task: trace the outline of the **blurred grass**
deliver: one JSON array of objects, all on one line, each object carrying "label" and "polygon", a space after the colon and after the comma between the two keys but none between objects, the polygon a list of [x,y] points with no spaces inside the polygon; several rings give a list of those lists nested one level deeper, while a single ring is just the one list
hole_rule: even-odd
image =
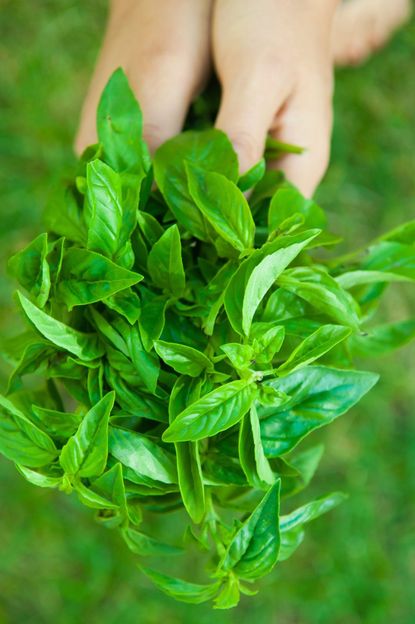
[{"label": "blurred grass", "polygon": [[[310,494],[319,495],[336,488],[350,493],[348,502],[310,527],[306,541],[297,554],[264,582],[259,596],[243,601],[238,609],[230,613],[213,612],[209,608],[174,604],[147,585],[136,569],[134,560],[114,534],[93,524],[92,514],[64,495],[35,489],[17,475],[12,465],[0,459],[0,624],[152,624],[229,623],[286,624],[412,624],[415,617],[415,536],[413,503],[415,491],[414,346],[385,360],[365,364],[382,375],[381,382],[357,409],[315,437],[326,443],[326,453]],[[0,39],[0,182],[2,195],[0,301],[3,335],[18,322],[11,301],[12,286],[4,274],[5,257],[40,230],[40,214],[51,186],[71,169],[73,162],[71,146],[78,114],[104,24],[106,7],[102,0],[86,4],[79,0],[1,1]],[[415,22],[410,23],[389,46],[362,68],[339,71],[335,101],[336,118],[331,168],[319,192],[320,202],[329,210],[333,229],[343,234],[349,249],[414,216],[415,180],[415,79],[413,69],[415,50]],[[414,312],[414,297],[408,289],[392,289],[384,314],[395,319]]]}]

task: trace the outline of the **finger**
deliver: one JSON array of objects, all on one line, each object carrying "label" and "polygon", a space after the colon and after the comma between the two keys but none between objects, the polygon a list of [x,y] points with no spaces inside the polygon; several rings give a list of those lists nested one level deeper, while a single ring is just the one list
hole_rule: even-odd
[{"label": "finger", "polygon": [[300,154],[287,154],[270,164],[271,168],[282,169],[290,181],[307,197],[311,197],[327,168],[329,160],[332,123],[332,111],[330,91],[325,86],[320,89],[313,86],[313,88],[298,90],[287,104],[285,109],[280,116],[276,118],[277,122],[271,131],[271,136],[283,142],[295,144],[304,148],[304,152]]},{"label": "finger", "polygon": [[262,157],[266,137],[275,114],[287,99],[292,87],[292,77],[288,76],[284,69],[284,64],[275,56],[275,38],[264,36],[270,32],[269,23],[265,25],[264,21],[270,20],[276,23],[275,2],[260,0],[254,5],[250,0],[223,0],[216,3],[213,19],[213,51],[216,70],[222,86],[222,97],[215,126],[227,133],[238,155],[241,173],[246,171]]},{"label": "finger", "polygon": [[75,146],[78,152],[96,139],[95,126],[95,114],[100,95],[112,71],[121,66],[125,71],[143,112],[143,134],[152,152],[164,141],[180,131],[190,103],[205,79],[209,66],[209,54],[210,0],[201,0],[194,4],[191,0],[178,0],[174,3],[165,3],[161,6],[149,0],[139,2],[124,2],[131,7],[123,13],[112,16],[82,113],[80,126]]}]

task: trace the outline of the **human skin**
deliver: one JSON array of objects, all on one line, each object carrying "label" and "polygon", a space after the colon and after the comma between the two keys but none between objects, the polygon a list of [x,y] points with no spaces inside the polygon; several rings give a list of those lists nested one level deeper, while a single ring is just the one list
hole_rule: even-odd
[{"label": "human skin", "polygon": [[306,196],[311,196],[324,173],[329,159],[332,113],[333,65],[331,51],[331,28],[338,0],[182,0],[113,0],[104,41],[84,105],[76,145],[77,152],[96,140],[94,118],[99,96],[110,74],[120,65],[124,68],[143,111],[144,136],[152,152],[163,142],[180,131],[191,102],[206,82],[213,65],[223,88],[216,126],[228,134],[238,154],[241,172],[245,171],[261,158],[267,133],[282,141],[298,144],[306,149],[302,155],[287,155],[271,166],[282,168],[288,177]]}]

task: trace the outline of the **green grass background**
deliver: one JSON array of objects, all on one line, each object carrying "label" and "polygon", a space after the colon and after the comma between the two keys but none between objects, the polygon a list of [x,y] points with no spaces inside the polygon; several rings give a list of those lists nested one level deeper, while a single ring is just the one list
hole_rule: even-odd
[{"label": "green grass background", "polygon": [[[365,364],[382,375],[379,385],[353,412],[313,437],[325,443],[327,450],[310,492],[318,496],[336,488],[350,493],[349,501],[310,527],[306,541],[293,559],[284,564],[264,583],[257,598],[244,599],[238,609],[231,612],[213,612],[210,608],[175,604],[150,587],[136,570],[135,562],[116,536],[93,523],[92,513],[64,495],[34,488],[17,475],[12,465],[0,458],[0,624],[194,624],[229,623],[284,624],[410,624],[415,621],[415,420],[414,345],[384,360]],[[11,302],[12,285],[5,276],[5,257],[41,230],[40,213],[52,184],[70,171],[73,161],[71,146],[81,103],[98,47],[107,8],[102,0],[87,3],[80,0],[1,0],[0,45],[0,144],[1,148],[0,295],[2,334],[7,335],[19,321]],[[318,193],[322,205],[328,209],[333,228],[344,235],[347,249],[415,215],[415,22],[411,23],[379,54],[363,67],[338,72],[335,102],[336,117],[331,167]],[[409,289],[393,288],[386,303],[384,315],[392,319],[415,313],[414,298]],[[0,364],[0,377],[3,382],[7,368]]]}]

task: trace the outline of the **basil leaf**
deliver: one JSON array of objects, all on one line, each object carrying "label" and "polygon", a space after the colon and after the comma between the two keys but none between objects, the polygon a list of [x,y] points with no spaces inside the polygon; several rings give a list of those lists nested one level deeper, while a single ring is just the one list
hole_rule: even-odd
[{"label": "basil leaf", "polygon": [[48,239],[47,234],[41,234],[25,248],[10,258],[8,265],[10,272],[18,281],[33,297],[36,304],[41,308],[45,305],[49,297],[51,283],[49,265],[47,261],[48,249]]},{"label": "basil leaf", "polygon": [[251,324],[250,337],[253,341],[252,345],[255,353],[255,361],[261,364],[271,362],[275,355],[280,349],[283,343],[285,336],[285,328],[277,323],[278,324],[272,323],[259,322]]},{"label": "basil leaf", "polygon": [[106,465],[108,450],[108,426],[109,416],[113,407],[115,398],[115,392],[110,392],[103,397],[97,404],[90,409],[84,417],[76,433],[71,437],[63,448],[60,455],[60,464],[67,475],[88,478],[101,475]]},{"label": "basil leaf", "polygon": [[27,317],[40,333],[53,344],[62,349],[68,351],[82,360],[88,361],[100,357],[104,351],[102,346],[95,335],[82,333],[68,326],[43,312],[33,304],[19,292],[17,292],[19,301]]},{"label": "basil leaf", "polygon": [[58,452],[51,438],[28,419],[11,401],[0,395],[0,453],[15,463],[31,468],[36,468],[44,466],[53,461],[56,457]]},{"label": "basil leaf", "polygon": [[359,327],[359,308],[357,304],[350,294],[346,291],[328,274],[325,271],[314,268],[300,267],[286,270],[278,279],[278,284],[284,288],[290,291],[297,296],[305,300],[314,307],[337,322],[351,327],[355,329]]},{"label": "basil leaf", "polygon": [[197,604],[209,601],[215,596],[220,586],[219,582],[208,585],[195,584],[165,575],[148,568],[140,567],[140,569],[162,592],[175,599],[186,603]]},{"label": "basil leaf", "polygon": [[88,249],[98,252],[111,258],[115,255],[119,248],[119,239],[121,231],[123,216],[121,176],[102,161],[96,160],[87,164],[87,189],[85,209],[85,216],[88,227],[88,236],[87,245]]},{"label": "basil leaf", "polygon": [[251,580],[258,579],[271,571],[277,562],[280,544],[279,517],[279,503],[280,479],[270,489],[239,530],[235,534],[219,566],[219,570],[228,571],[232,570],[241,578]]},{"label": "basil leaf", "polygon": [[350,336],[352,330],[346,327],[328,324],[321,327],[309,336],[293,351],[285,362],[277,368],[276,372],[280,375],[295,371],[302,367],[306,366],[322,356],[338,344]]},{"label": "basil leaf", "polygon": [[336,281],[342,288],[347,289],[357,286],[382,282],[387,282],[410,281],[410,278],[408,277],[390,272],[354,270],[343,274],[335,278]]},{"label": "basil leaf", "polygon": [[32,409],[34,414],[37,418],[41,427],[50,435],[56,437],[68,438],[74,434],[78,428],[82,420],[82,413],[64,412],[56,410],[44,408],[36,405],[32,405]]},{"label": "basil leaf", "polygon": [[167,302],[167,298],[164,296],[160,296],[154,295],[146,291],[141,290],[142,307],[139,322],[139,329],[142,342],[146,351],[150,351],[153,346],[153,342],[159,339],[163,331],[165,323],[165,317]]},{"label": "basil leaf", "polygon": [[[200,523],[205,513],[205,496],[203,478],[200,458],[199,454],[198,441],[194,442],[179,442],[175,444],[179,487],[184,505],[194,523]],[[169,401],[169,422],[172,423],[179,413],[183,411],[189,403],[197,399],[200,392],[200,385],[195,382],[190,382],[184,375],[176,381],[171,393]]]},{"label": "basil leaf", "polygon": [[185,162],[197,165],[208,171],[213,171],[223,174],[230,180],[236,182],[238,175],[238,163],[236,155],[229,140],[223,132],[213,129],[203,132],[189,131],[171,139],[158,148],[154,156],[154,166],[155,180],[168,205],[178,222],[193,235],[202,240],[209,240],[207,225],[203,217],[195,207],[189,192],[185,166]]},{"label": "basil leaf", "polygon": [[413,246],[391,241],[384,241],[372,247],[361,266],[363,270],[378,271],[384,271],[392,273],[415,280],[415,249]]},{"label": "basil leaf", "polygon": [[148,150],[142,139],[142,117],[140,108],[130,87],[127,79],[122,69],[117,69],[112,75],[103,92],[98,106],[97,117],[97,129],[99,141],[103,146],[105,161],[114,169],[119,172],[128,171],[134,173],[139,173],[147,171],[150,165]]},{"label": "basil leaf", "polygon": [[215,609],[229,609],[235,607],[239,603],[240,597],[240,589],[239,582],[238,578],[231,574],[227,578],[223,587],[218,595],[215,599]]},{"label": "basil leaf", "polygon": [[255,397],[257,386],[248,380],[240,380],[228,383],[212,391],[184,409],[164,433],[163,440],[167,442],[193,441],[212,436],[231,427],[239,421],[250,408]]},{"label": "basil leaf", "polygon": [[[293,475],[283,475],[281,491],[281,496],[292,496],[306,487],[309,483],[314,475],[322,456],[324,449],[323,445],[320,444],[294,455],[290,455],[289,460],[289,466],[293,468],[297,473]],[[279,468],[275,468],[277,472]]]},{"label": "basil leaf", "polygon": [[209,358],[203,353],[189,346],[159,340],[154,342],[154,348],[161,359],[169,366],[173,368],[176,372],[193,377],[197,377],[205,370],[213,371],[213,365]]},{"label": "basil leaf", "polygon": [[286,182],[277,190],[272,199],[269,207],[268,220],[268,227],[270,232],[280,227],[282,223],[298,212],[304,217],[304,226],[308,228],[324,228],[326,225],[326,218],[323,210],[311,199],[307,199],[294,187],[290,184]]},{"label": "basil leaf", "polygon": [[62,266],[61,277],[57,289],[57,295],[67,306],[70,311],[74,306],[85,305],[103,300],[108,304],[108,298],[141,281],[143,276],[116,265],[107,258],[97,253],[86,250],[72,248],[65,253]]},{"label": "basil leaf", "polygon": [[360,371],[343,370],[319,366],[314,366],[300,369],[278,380],[270,381],[269,385],[289,395],[290,399],[280,407],[259,407],[258,411],[261,421],[261,435],[266,457],[277,457],[287,452],[296,446],[301,440],[313,430],[330,423],[336,418],[346,412],[354,405],[371,389],[378,379],[377,374]]},{"label": "basil leaf", "polygon": [[187,164],[186,168],[189,185],[189,191],[198,208],[214,229],[222,238],[240,252],[253,247],[255,232],[255,226],[248,203],[243,194],[232,181],[228,180],[225,176],[218,173],[212,172]]},{"label": "basil leaf", "polygon": [[164,232],[163,226],[159,222],[158,220],[149,213],[139,210],[137,214],[137,219],[138,225],[144,236],[149,245],[152,246],[160,239]]},{"label": "basil leaf", "polygon": [[234,330],[241,334],[248,334],[255,313],[260,303],[279,275],[286,267],[314,237],[318,236],[319,230],[312,230],[299,235],[281,237],[257,250],[241,264],[230,280],[225,292],[224,304],[230,322]]},{"label": "basil leaf", "polygon": [[140,317],[141,313],[141,304],[138,295],[129,288],[116,293],[104,299],[103,302],[107,307],[116,312],[128,320],[131,325],[134,325]]},{"label": "basil leaf", "polygon": [[21,465],[17,464],[16,467],[19,473],[30,483],[38,487],[47,488],[58,488],[62,483],[62,476],[58,477],[46,475]]},{"label": "basil leaf", "polygon": [[106,517],[101,519],[109,527],[121,526],[126,526],[130,521],[134,523],[141,520],[136,515],[131,513],[128,507],[124,483],[122,465],[118,462],[91,483],[90,489],[98,496],[100,496],[111,503],[111,507],[106,507],[114,510],[112,514],[106,514]]},{"label": "basil leaf", "polygon": [[25,348],[22,355],[11,374],[8,383],[6,395],[14,392],[22,386],[22,376],[33,373],[40,373],[42,369],[47,363],[49,357],[55,353],[55,348],[48,342],[37,337],[37,340],[28,344]]},{"label": "basil leaf", "polygon": [[81,503],[88,507],[95,509],[108,511],[109,510],[118,510],[118,506],[105,497],[100,495],[84,485],[82,482],[76,482],[75,485],[75,490]]},{"label": "basil leaf", "polygon": [[109,432],[109,450],[112,456],[120,462],[125,467],[129,470],[127,478],[138,476],[138,482],[144,482],[148,479],[168,484],[177,483],[177,474],[174,457],[160,446],[144,435],[134,432],[111,426]]},{"label": "basil leaf", "polygon": [[87,238],[87,231],[83,217],[83,212],[81,206],[78,201],[74,187],[70,187],[63,193],[55,193],[49,202],[44,213],[44,220],[46,225],[50,231],[60,236],[63,236],[72,241],[80,245],[85,245]]},{"label": "basil leaf", "polygon": [[374,327],[361,334],[353,335],[348,342],[348,346],[354,356],[363,357],[377,357],[388,353],[409,343],[415,336],[415,319],[409,319],[409,320],[385,324]]},{"label": "basil leaf", "polygon": [[176,224],[167,229],[157,242],[153,246],[148,256],[147,267],[154,284],[160,288],[168,290],[176,297],[182,295],[185,288],[185,277],[181,253],[181,248],[180,233]]},{"label": "basil leaf", "polygon": [[249,413],[241,421],[239,437],[239,453],[240,463],[250,485],[255,488],[262,488],[271,485],[275,482],[275,477],[268,461],[265,456],[261,440],[260,427],[257,411],[253,404]]},{"label": "basil leaf", "polygon": [[324,497],[306,504],[286,516],[280,516],[281,545],[278,560],[283,561],[289,558],[302,542],[304,537],[304,532],[303,528],[305,524],[315,519],[321,515],[329,511],[345,500],[346,496],[339,492],[335,492]]},{"label": "basil leaf", "polygon": [[243,370],[249,368],[252,364],[254,360],[255,353],[253,347],[249,345],[245,345],[237,343],[226,343],[228,344],[221,345],[220,348],[225,354],[235,369]]},{"label": "basil leaf", "polygon": [[396,242],[409,245],[413,245],[415,238],[415,220],[411,220],[398,226],[380,237],[380,240],[384,240]]},{"label": "basil leaf", "polygon": [[134,529],[128,528],[121,533],[129,549],[135,554],[146,557],[147,556],[168,556],[182,554],[183,550],[174,546],[160,542],[157,540]]},{"label": "basil leaf", "polygon": [[244,192],[249,190],[259,183],[264,176],[266,171],[266,162],[264,158],[261,158],[258,162],[242,175],[240,177],[238,181],[238,186],[240,190]]}]

